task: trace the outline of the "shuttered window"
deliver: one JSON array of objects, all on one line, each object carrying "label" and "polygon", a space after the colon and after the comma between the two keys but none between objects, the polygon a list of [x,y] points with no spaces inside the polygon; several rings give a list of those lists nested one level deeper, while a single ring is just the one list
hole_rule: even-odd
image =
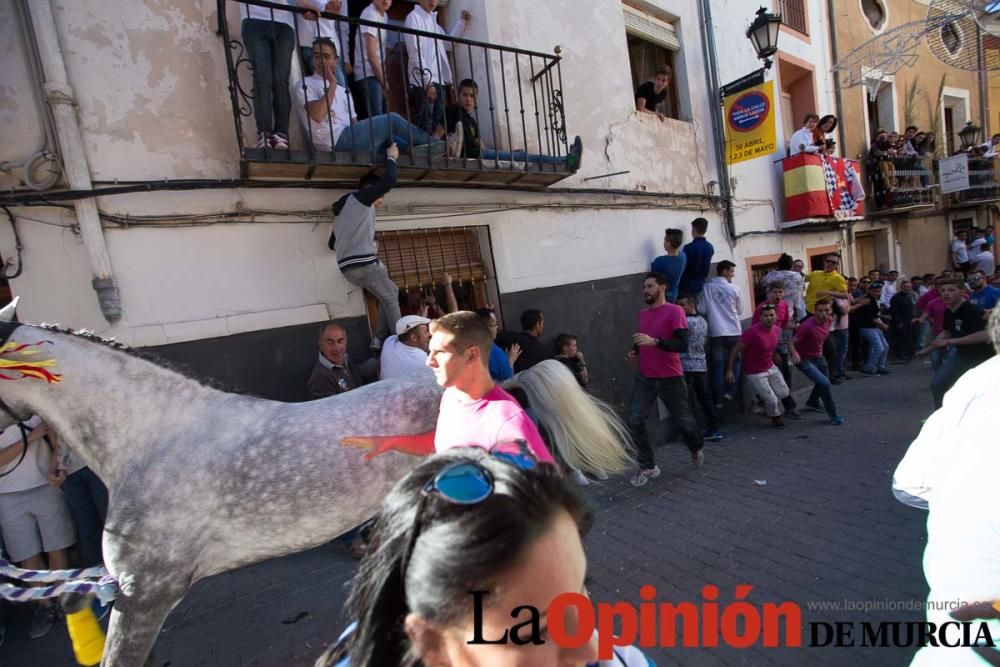
[{"label": "shuttered window", "polygon": [[680,50],[680,42],[676,34],[675,25],[627,4],[622,4],[623,9],[626,32],[647,41],[673,51]]},{"label": "shuttered window", "polygon": [[376,238],[378,242],[380,259],[386,266],[390,276],[401,290],[431,287],[445,273],[450,274],[455,281],[470,282],[487,280],[487,271],[482,256],[477,228],[462,227],[378,232]]}]

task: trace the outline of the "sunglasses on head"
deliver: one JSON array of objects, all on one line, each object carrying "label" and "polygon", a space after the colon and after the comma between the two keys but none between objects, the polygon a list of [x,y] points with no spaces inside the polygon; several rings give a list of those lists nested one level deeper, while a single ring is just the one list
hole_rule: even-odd
[{"label": "sunglasses on head", "polygon": [[[422,528],[422,518],[427,504],[431,498],[440,498],[454,505],[469,506],[479,504],[487,499],[494,493],[495,485],[493,475],[478,461],[465,460],[456,462],[441,469],[423,488],[409,539],[401,561],[401,580],[405,587],[405,577],[409,561]],[[524,470],[536,470],[541,464],[524,439],[497,443],[488,450],[491,457]]]}]

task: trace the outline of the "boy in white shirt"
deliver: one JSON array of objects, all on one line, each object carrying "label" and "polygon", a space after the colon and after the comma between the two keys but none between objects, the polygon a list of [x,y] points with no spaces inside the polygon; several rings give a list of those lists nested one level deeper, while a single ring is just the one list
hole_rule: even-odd
[{"label": "boy in white shirt", "polygon": [[330,38],[322,37],[315,41],[313,48],[313,61],[316,73],[304,79],[296,88],[298,108],[303,115],[303,124],[308,128],[315,149],[325,151],[349,151],[364,154],[381,155],[393,142],[416,158],[424,159],[444,156],[447,145],[442,141],[435,141],[434,137],[407,122],[404,118],[394,113],[380,115],[358,122],[346,88],[337,84],[336,69],[339,60],[334,42]]},{"label": "boy in white shirt", "polygon": [[[385,113],[385,90],[388,84],[383,65],[387,33],[380,28],[359,24],[355,39],[354,69],[360,117],[364,119]],[[363,10],[360,16],[362,20],[384,24],[388,22],[388,12],[393,0],[372,0],[371,4]]]},{"label": "boy in white shirt", "polygon": [[[452,49],[452,42],[405,33],[404,37],[409,63],[409,85],[414,124],[424,130],[432,133],[439,138],[444,135],[444,112],[445,86],[453,84],[453,76],[448,56]],[[437,21],[437,7],[440,0],[419,0],[405,20],[404,27],[442,35],[446,34]],[[470,11],[462,10],[460,18],[447,34],[453,37],[462,37],[472,17]]]},{"label": "boy in white shirt", "polygon": [[[315,73],[312,61],[313,42],[320,37],[327,37],[335,42],[338,53],[345,53],[349,43],[349,22],[320,17],[320,13],[334,14],[346,18],[344,7],[346,0],[297,0],[300,7],[310,8],[314,11],[296,15],[296,21],[301,59],[307,76]],[[346,75],[353,72],[349,61],[340,60],[337,69],[337,85],[347,88]]]}]

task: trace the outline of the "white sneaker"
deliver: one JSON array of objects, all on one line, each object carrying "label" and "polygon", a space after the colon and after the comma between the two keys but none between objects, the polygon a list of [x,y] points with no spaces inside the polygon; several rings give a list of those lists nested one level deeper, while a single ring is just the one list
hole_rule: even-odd
[{"label": "white sneaker", "polygon": [[605,481],[609,479],[608,475],[604,470],[599,470],[593,473],[594,477],[601,481]]},{"label": "white sneaker", "polygon": [[464,134],[463,127],[461,122],[457,122],[452,133],[449,133],[446,138],[448,147],[446,155],[450,158],[461,158],[464,144]]},{"label": "white sneaker", "polygon": [[649,480],[660,476],[661,472],[657,465],[650,469],[641,469],[630,479],[630,483],[634,486],[639,487],[645,485]]},{"label": "white sneaker", "polygon": [[577,485],[582,486],[588,486],[590,483],[589,479],[585,476],[583,472],[577,469],[573,469],[569,476]]},{"label": "white sneaker", "polygon": [[264,132],[260,132],[256,146],[257,149],[263,149],[270,148],[270,139]]}]

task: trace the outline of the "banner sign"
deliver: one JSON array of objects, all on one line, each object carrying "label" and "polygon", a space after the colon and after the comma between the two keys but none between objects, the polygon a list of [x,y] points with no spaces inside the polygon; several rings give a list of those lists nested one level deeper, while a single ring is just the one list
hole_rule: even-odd
[{"label": "banner sign", "polygon": [[938,162],[939,168],[939,174],[940,192],[944,194],[966,190],[970,188],[969,173],[968,154],[962,154],[953,157],[942,159]]},{"label": "banner sign", "polygon": [[726,126],[727,164],[731,165],[744,161],[772,154],[777,148],[773,81],[767,81],[762,84],[724,98],[724,110]]}]

